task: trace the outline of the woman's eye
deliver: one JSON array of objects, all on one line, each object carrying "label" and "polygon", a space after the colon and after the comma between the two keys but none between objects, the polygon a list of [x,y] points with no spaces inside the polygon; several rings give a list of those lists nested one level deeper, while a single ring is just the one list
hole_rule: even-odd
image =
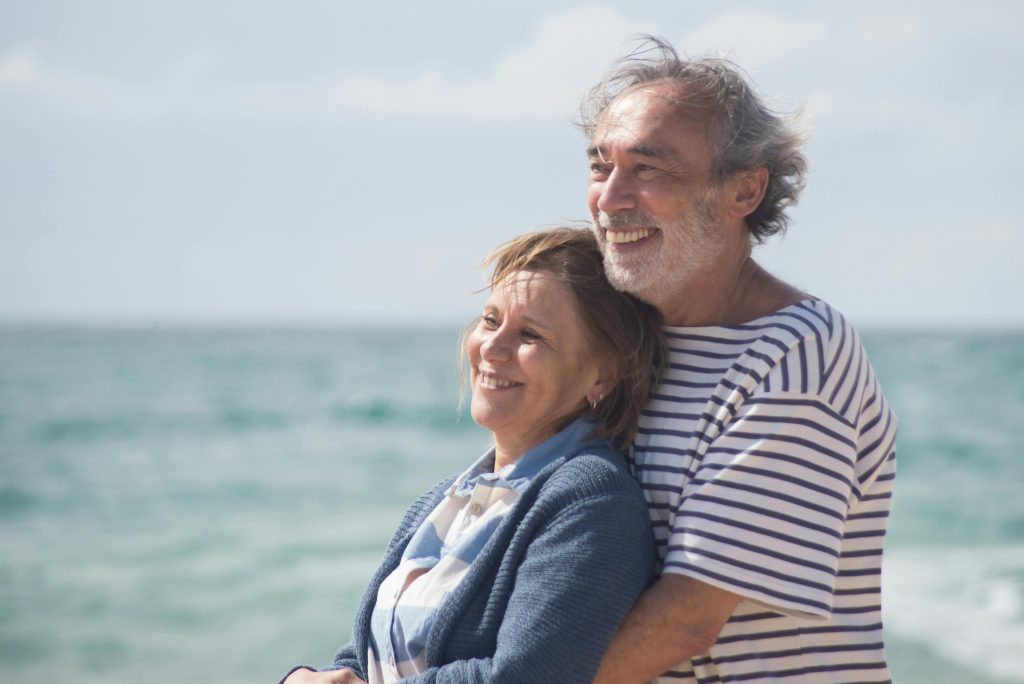
[{"label": "woman's eye", "polygon": [[481,320],[485,327],[490,329],[494,329],[500,326],[496,317],[490,314],[487,314],[483,316],[482,315]]},{"label": "woman's eye", "polygon": [[531,341],[535,341],[541,339],[539,334],[531,330],[527,329],[522,331],[521,336],[526,340]]}]

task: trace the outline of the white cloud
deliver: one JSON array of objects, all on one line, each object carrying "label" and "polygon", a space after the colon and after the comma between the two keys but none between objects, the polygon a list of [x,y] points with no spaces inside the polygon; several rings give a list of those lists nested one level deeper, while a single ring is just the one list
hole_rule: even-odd
[{"label": "white cloud", "polygon": [[209,71],[210,57],[206,57],[204,65],[190,54],[175,63],[165,78],[145,83],[130,83],[105,75],[49,63],[29,49],[19,49],[0,57],[0,94],[15,101],[39,103],[51,106],[70,114],[88,118],[119,120],[137,120],[200,109],[209,109],[214,100],[211,93],[203,93],[200,84],[203,74]]},{"label": "white cloud", "polygon": [[691,55],[708,53],[721,54],[734,59],[750,70],[763,69],[785,58],[806,52],[811,45],[823,42],[829,35],[829,27],[819,19],[790,19],[768,11],[748,9],[738,9],[717,14],[684,35],[676,44],[677,49]]},{"label": "white cloud", "polygon": [[872,14],[856,16],[850,24],[850,32],[853,37],[864,44],[872,45],[875,49],[895,47],[903,48],[921,43],[927,36],[925,17],[918,13],[887,8]]},{"label": "white cloud", "polygon": [[603,66],[612,60],[606,48],[622,43],[630,34],[639,32],[642,27],[607,8],[581,8],[552,15],[543,21],[529,42],[500,58],[492,71],[479,80],[456,82],[435,69],[426,69],[401,81],[357,71],[346,75],[333,88],[336,98],[348,108],[375,113],[393,113],[414,110],[418,113],[460,118],[565,118],[573,112],[581,94],[581,85],[596,80]]},{"label": "white cloud", "polygon": [[184,52],[159,76],[143,81],[128,81],[103,74],[52,63],[41,58],[33,52],[22,49],[0,56],[0,97],[19,105],[42,105],[71,116],[106,121],[144,121],[163,118],[234,119],[244,120],[256,118],[291,121],[337,115],[338,105],[331,99],[329,82],[225,82],[219,73],[220,56],[209,50]]},{"label": "white cloud", "polygon": [[338,77],[306,81],[217,83],[218,55],[210,51],[193,51],[182,55],[159,77],[147,82],[131,83],[104,75],[46,63],[24,49],[0,57],[0,95],[17,96],[48,104],[73,115],[112,120],[136,120],[165,116],[294,119],[333,117],[342,112],[407,115],[412,113],[462,119],[517,119],[550,118],[563,120],[573,113],[584,84],[592,82],[613,56],[608,50],[642,28],[609,8],[581,8],[550,15],[541,22],[528,42],[500,57],[491,70],[475,80],[458,80],[432,66],[419,67],[400,77],[371,72],[365,66],[351,68]]},{"label": "white cloud", "polygon": [[0,59],[0,86],[9,87],[28,87],[39,79],[39,71],[37,61],[32,51],[25,49],[20,49],[12,52]]}]

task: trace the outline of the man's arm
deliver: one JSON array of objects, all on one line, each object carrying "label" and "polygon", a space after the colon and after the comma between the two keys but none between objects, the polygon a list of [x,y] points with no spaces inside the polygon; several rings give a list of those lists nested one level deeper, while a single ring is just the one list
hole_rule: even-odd
[{"label": "man's arm", "polygon": [[643,684],[683,661],[707,651],[716,641],[721,630],[741,599],[738,595],[683,575],[665,574],[642,595],[623,621],[603,659],[593,684]]}]

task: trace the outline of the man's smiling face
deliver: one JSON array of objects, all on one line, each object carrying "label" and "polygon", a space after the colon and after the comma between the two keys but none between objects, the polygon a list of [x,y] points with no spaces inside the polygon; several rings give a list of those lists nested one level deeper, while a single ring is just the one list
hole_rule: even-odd
[{"label": "man's smiling face", "polygon": [[599,243],[605,255],[608,278],[617,288],[632,293],[657,306],[664,300],[684,290],[695,276],[717,263],[722,251],[730,249],[729,240],[723,240],[718,220],[719,187],[712,182],[713,155],[708,138],[708,117],[693,117],[677,103],[677,87],[660,82],[627,91],[609,106],[602,117],[589,148],[590,174],[588,201]]}]

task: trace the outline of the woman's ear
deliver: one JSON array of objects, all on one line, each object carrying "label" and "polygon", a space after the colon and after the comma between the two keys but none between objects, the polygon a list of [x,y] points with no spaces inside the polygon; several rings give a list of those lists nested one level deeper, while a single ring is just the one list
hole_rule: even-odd
[{"label": "woman's ear", "polygon": [[586,395],[586,401],[589,406],[595,406],[611,393],[621,376],[617,368],[610,364],[603,364],[599,371],[598,378],[594,381],[588,389]]}]

